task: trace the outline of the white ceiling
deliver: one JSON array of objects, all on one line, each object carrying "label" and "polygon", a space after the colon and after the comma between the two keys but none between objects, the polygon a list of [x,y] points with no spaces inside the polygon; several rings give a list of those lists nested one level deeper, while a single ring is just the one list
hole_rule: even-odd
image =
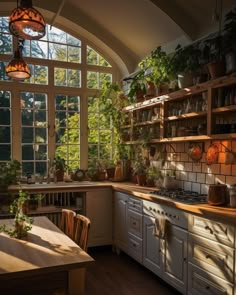
[{"label": "white ceiling", "polygon": [[[215,27],[216,23],[212,21],[213,12],[215,8],[216,0],[118,0],[51,0],[47,1],[43,0],[33,0],[33,6],[37,7],[44,15],[47,23],[65,29],[73,34],[78,34],[86,37],[88,41],[93,43],[95,48],[99,49],[101,52],[108,53],[119,66],[122,75],[132,72],[136,69],[138,62],[158,46],[162,46],[167,50],[172,49],[179,43],[186,43],[191,42],[205,35]],[[0,0],[1,8],[0,12],[3,15],[10,12],[16,5],[16,0],[4,1]],[[236,5],[236,0],[223,0],[223,9],[226,11]]]}]

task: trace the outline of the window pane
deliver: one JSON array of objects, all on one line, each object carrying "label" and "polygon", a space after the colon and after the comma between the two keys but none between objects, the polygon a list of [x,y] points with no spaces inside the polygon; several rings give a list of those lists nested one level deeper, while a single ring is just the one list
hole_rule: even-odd
[{"label": "window pane", "polygon": [[12,54],[13,50],[12,49],[12,35],[4,34],[0,34],[0,53],[5,54]]},{"label": "window pane", "polygon": [[68,46],[68,61],[71,62],[77,63],[81,63],[81,49],[77,47]]},{"label": "window pane", "polygon": [[108,61],[107,61],[99,54],[93,49],[89,46],[87,46],[87,63],[91,65],[103,66],[107,67],[111,67],[111,66]]},{"label": "window pane", "polygon": [[0,125],[10,125],[11,115],[11,113],[9,109],[0,109]]},{"label": "window pane", "polygon": [[7,161],[11,160],[11,145],[4,145],[0,144],[0,161]]},{"label": "window pane", "polygon": [[54,71],[54,85],[57,86],[66,86],[67,84],[67,79],[66,74],[67,70],[63,68],[55,68]]},{"label": "window pane", "polygon": [[41,58],[45,59],[48,58],[48,44],[45,42],[44,41],[32,40],[31,43],[31,56],[37,58]]},{"label": "window pane", "polygon": [[3,81],[7,81],[11,82],[12,81],[11,78],[9,78],[6,74],[5,69],[8,64],[7,62],[0,62],[0,80]]},{"label": "window pane", "polygon": [[48,83],[48,67],[44,66],[36,66],[38,65],[34,66],[34,73],[33,71],[35,78],[35,84],[40,84],[47,85]]},{"label": "window pane", "polygon": [[53,42],[60,43],[64,43],[65,45],[66,41],[66,33],[61,30],[54,27],[51,27],[49,31],[48,29],[48,40]]},{"label": "window pane", "polygon": [[34,159],[34,152],[33,145],[22,145],[22,158],[23,162],[25,160],[29,160],[33,161]]},{"label": "window pane", "polygon": [[81,72],[77,70],[69,70],[68,68],[68,86],[75,87],[81,87]]},{"label": "window pane", "polygon": [[67,47],[68,46],[59,44],[51,43],[49,45],[49,55],[50,59],[54,60],[63,61],[67,61]]},{"label": "window pane", "polygon": [[11,141],[11,128],[9,127],[0,127],[0,143],[10,143]]}]

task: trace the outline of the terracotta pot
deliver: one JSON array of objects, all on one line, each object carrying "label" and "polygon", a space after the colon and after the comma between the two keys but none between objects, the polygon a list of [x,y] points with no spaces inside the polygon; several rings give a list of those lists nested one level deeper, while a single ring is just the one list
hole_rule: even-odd
[{"label": "terracotta pot", "polygon": [[56,174],[56,177],[57,181],[64,181],[64,170],[57,170],[55,174]]},{"label": "terracotta pot", "polygon": [[225,65],[223,61],[217,61],[219,62],[215,62],[207,64],[207,66],[211,79],[215,79],[216,78],[224,75],[225,73]]},{"label": "terracotta pot", "polygon": [[146,184],[146,175],[136,175],[136,178],[138,185],[143,186]]}]

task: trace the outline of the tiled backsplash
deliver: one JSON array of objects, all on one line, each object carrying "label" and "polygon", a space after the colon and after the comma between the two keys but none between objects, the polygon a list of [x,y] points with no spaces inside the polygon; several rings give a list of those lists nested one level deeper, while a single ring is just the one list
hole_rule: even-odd
[{"label": "tiled backsplash", "polygon": [[[207,193],[209,185],[220,183],[229,185],[236,184],[236,155],[234,160],[234,155],[228,151],[236,152],[236,141],[213,141],[211,142],[203,142],[199,143],[203,149],[202,159],[198,162],[193,161],[188,154],[190,143],[186,142],[166,144],[167,157],[163,167],[160,167],[160,161],[151,161],[153,164],[161,169],[163,175],[176,175],[176,179],[179,183],[179,187],[189,190],[196,191],[200,193]],[[215,143],[219,148],[218,162],[207,166],[206,159],[207,150],[212,143]]]}]

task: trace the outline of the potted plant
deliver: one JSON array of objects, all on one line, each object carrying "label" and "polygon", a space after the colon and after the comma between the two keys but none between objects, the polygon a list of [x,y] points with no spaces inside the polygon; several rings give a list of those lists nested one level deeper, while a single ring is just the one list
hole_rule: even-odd
[{"label": "potted plant", "polygon": [[236,71],[236,20],[236,8],[235,8],[231,10],[225,15],[224,22],[223,34],[224,47],[226,72],[227,74]]},{"label": "potted plant", "polygon": [[57,181],[63,181],[64,179],[64,173],[67,167],[65,159],[61,158],[60,156],[56,155],[53,160],[52,162],[52,166],[51,168],[52,172],[56,178]]},{"label": "potted plant", "polygon": [[21,166],[20,162],[16,160],[11,160],[13,161],[3,162],[5,163],[0,163],[0,187],[1,191],[7,191],[8,186],[12,184],[17,184],[17,183],[19,180]]},{"label": "potted plant", "polygon": [[18,196],[13,202],[10,206],[10,213],[14,214],[14,228],[7,229],[6,225],[4,225],[0,226],[0,232],[4,232],[8,234],[8,235],[12,237],[21,238],[27,235],[27,232],[31,230],[33,221],[33,219],[27,215],[25,210],[26,204],[26,203],[29,199],[29,197],[27,193],[21,190],[19,190],[19,194]]},{"label": "potted plant", "polygon": [[161,175],[160,169],[159,171],[155,166],[151,165],[147,168],[146,173],[146,178],[147,178],[146,180],[147,186],[154,186],[155,184],[155,180],[157,180]]},{"label": "potted plant", "polygon": [[159,94],[162,94],[169,91],[169,84],[173,77],[172,78],[171,71],[171,57],[166,52],[162,50],[161,45],[151,52],[150,56],[148,56],[139,63],[140,68],[144,69],[145,71],[145,78],[147,82],[148,86],[150,86],[150,82],[155,84],[158,90]]},{"label": "potted plant", "polygon": [[137,183],[141,186],[144,186],[146,183],[146,169],[147,169],[145,160],[140,156],[138,156],[138,157],[133,163],[132,168],[133,174],[136,178]]},{"label": "potted plant", "polygon": [[177,46],[171,60],[171,70],[170,70],[172,74],[173,75],[177,76],[178,80],[178,86],[180,89],[183,88],[193,85],[193,79],[199,70],[201,66],[200,65],[199,60],[201,53],[200,49],[199,49],[197,44],[190,44],[190,45],[183,47],[180,45]]}]

